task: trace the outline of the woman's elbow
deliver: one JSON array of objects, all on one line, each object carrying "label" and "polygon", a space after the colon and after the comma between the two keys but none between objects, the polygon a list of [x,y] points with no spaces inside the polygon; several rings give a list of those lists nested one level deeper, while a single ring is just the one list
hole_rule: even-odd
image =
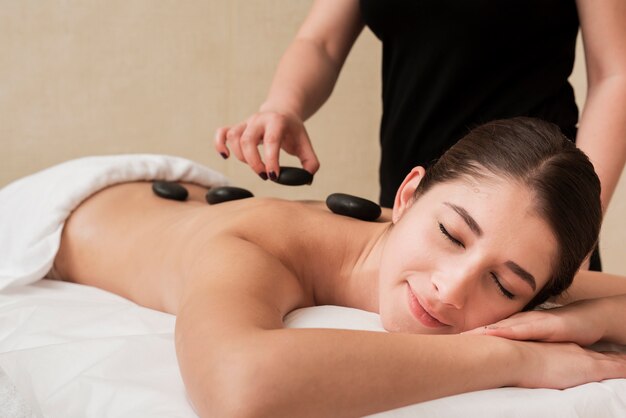
[{"label": "woman's elbow", "polygon": [[[243,418],[280,415],[288,409],[288,405],[282,405],[281,399],[286,399],[280,395],[285,389],[275,378],[272,372],[273,367],[272,360],[259,359],[258,356],[227,356],[230,358],[220,360],[201,376],[185,380],[189,394],[195,409],[200,417],[239,417]],[[188,372],[197,374],[197,370]]]}]

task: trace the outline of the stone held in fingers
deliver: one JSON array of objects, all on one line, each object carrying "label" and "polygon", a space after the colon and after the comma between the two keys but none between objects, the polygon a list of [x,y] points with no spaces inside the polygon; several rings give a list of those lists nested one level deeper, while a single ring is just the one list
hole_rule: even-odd
[{"label": "stone held in fingers", "polygon": [[327,207],[334,213],[366,221],[374,221],[379,218],[382,212],[381,207],[377,204],[369,200],[351,195],[340,193],[333,193],[327,197],[326,202]]},{"label": "stone held in fingers", "polygon": [[210,189],[205,196],[206,201],[210,204],[216,204],[228,201],[241,199],[253,197],[252,193],[246,189],[230,186],[223,186]]},{"label": "stone held in fingers", "polygon": [[171,200],[181,201],[185,201],[188,197],[188,190],[183,186],[175,182],[167,181],[154,181],[152,184],[152,189],[155,194],[160,197]]},{"label": "stone held in fingers", "polygon": [[295,167],[284,167],[280,166],[280,173],[276,181],[279,184],[292,186],[309,185],[313,182],[313,175],[307,171],[301,168]]}]

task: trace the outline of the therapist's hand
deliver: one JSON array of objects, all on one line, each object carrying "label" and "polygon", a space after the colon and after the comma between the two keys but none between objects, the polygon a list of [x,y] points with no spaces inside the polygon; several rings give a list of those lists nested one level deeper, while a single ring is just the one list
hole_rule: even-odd
[{"label": "therapist's hand", "polygon": [[579,301],[559,308],[537,311],[522,312],[490,325],[465,332],[467,334],[478,334],[503,337],[514,340],[526,340],[550,342],[572,342],[582,346],[587,346],[597,342],[605,336],[607,319],[605,315],[610,315],[604,308],[604,301],[600,299],[592,299]]},{"label": "therapist's hand", "polygon": [[[274,181],[279,174],[279,154],[281,148],[288,153],[297,157],[300,161],[304,169],[312,174],[316,173],[320,165],[312,146],[302,120],[296,115],[271,111],[262,111],[254,114],[242,123],[232,126],[227,126],[217,129],[215,136],[215,149],[226,159],[233,153],[238,159],[251,167],[254,172],[264,179],[270,178]],[[263,151],[262,157],[259,147],[262,143]]]}]

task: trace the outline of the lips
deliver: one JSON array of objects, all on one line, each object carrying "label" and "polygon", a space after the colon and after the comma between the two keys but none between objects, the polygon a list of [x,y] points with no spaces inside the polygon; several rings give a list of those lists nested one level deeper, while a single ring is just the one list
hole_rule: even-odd
[{"label": "lips", "polygon": [[449,325],[442,322],[436,318],[428,311],[426,309],[416,296],[408,283],[407,282],[408,303],[411,314],[423,325],[429,328],[441,328]]}]

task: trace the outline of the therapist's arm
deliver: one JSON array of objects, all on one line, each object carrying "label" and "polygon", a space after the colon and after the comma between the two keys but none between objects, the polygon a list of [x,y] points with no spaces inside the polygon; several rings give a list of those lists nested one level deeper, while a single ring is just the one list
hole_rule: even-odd
[{"label": "therapist's arm", "polygon": [[330,96],[348,54],[364,26],[361,16],[358,0],[316,0],[309,14],[299,30],[295,38],[281,59],[275,75],[267,98],[260,108],[261,112],[279,112],[292,114],[302,120],[306,120],[318,110]]},{"label": "therapist's arm", "polygon": [[626,2],[622,0],[576,0],[580,18],[587,70],[588,91],[579,126],[577,144],[590,158],[601,181],[602,186],[601,199],[605,212],[617,185],[626,160]]},{"label": "therapist's arm", "polygon": [[[215,138],[216,150],[226,157],[232,152],[240,160],[249,165],[258,175],[279,173],[279,152],[281,148],[290,154],[297,156],[306,170],[314,174],[320,167],[303,122],[316,112],[330,96],[348,54],[364,26],[358,0],[316,0],[294,39],[280,60],[267,97],[258,111],[239,124],[218,128]],[[263,156],[257,149],[263,143]]]}]

